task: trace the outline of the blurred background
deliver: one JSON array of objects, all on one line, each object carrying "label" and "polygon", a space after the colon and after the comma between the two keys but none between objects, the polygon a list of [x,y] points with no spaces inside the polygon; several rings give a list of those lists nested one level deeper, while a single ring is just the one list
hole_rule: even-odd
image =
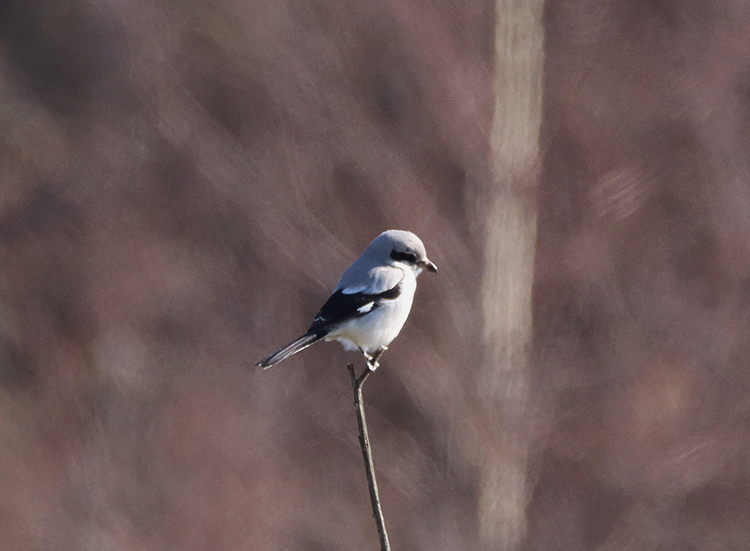
[{"label": "blurred background", "polygon": [[742,0],[705,2],[660,0],[507,0],[241,1],[231,0],[3,0],[0,4],[0,550],[336,550],[377,548],[345,363],[361,360],[333,344],[317,346],[264,373],[252,364],[303,332],[344,269],[380,231],[393,227],[417,232],[441,273],[422,275],[411,317],[364,391],[385,517],[394,550],[750,550],[750,26],[750,7]]}]

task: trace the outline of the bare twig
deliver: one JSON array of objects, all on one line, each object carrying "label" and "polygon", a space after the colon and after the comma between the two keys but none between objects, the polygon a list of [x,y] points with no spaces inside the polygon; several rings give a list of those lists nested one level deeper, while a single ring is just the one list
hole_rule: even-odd
[{"label": "bare twig", "polygon": [[357,416],[359,431],[359,439],[365,465],[373,515],[375,517],[381,546],[381,551],[390,551],[390,547],[379,497],[370,443],[368,434],[362,395],[362,385],[373,370],[368,365],[360,377],[356,376],[355,368],[353,364],[348,364],[348,368],[351,378],[352,385],[355,393],[355,407],[357,411]]}]

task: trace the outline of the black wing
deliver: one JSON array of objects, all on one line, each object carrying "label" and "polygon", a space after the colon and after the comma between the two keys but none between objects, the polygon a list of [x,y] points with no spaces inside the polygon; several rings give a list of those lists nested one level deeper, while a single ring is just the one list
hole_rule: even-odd
[{"label": "black wing", "polygon": [[401,282],[392,288],[379,294],[369,294],[361,293],[345,294],[338,290],[334,292],[322,307],[308,330],[308,334],[324,331],[329,327],[354,318],[360,317],[372,311],[380,306],[386,301],[396,299],[401,293]]}]

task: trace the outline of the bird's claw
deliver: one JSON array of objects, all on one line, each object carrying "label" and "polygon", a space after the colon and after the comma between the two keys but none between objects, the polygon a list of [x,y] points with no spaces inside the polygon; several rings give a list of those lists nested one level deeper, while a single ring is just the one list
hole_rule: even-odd
[{"label": "bird's claw", "polygon": [[368,367],[373,373],[379,366],[379,360],[382,355],[387,349],[387,347],[383,346],[371,355],[365,352],[363,352],[366,358]]}]

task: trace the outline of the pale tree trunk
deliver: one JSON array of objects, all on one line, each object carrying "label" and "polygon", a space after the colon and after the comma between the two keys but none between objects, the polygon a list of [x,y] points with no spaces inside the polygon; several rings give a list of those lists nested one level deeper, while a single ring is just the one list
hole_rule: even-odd
[{"label": "pale tree trunk", "polygon": [[528,371],[527,367],[531,340],[531,293],[536,235],[536,193],[540,162],[538,139],[541,118],[543,51],[542,0],[496,0],[495,71],[495,104],[491,140],[491,158],[492,179],[485,193],[485,269],[483,277],[483,312],[488,366],[487,377],[479,383],[491,439],[485,440],[479,468],[481,474],[480,519],[483,549],[518,549],[525,533],[526,474],[527,442],[526,437]]}]

